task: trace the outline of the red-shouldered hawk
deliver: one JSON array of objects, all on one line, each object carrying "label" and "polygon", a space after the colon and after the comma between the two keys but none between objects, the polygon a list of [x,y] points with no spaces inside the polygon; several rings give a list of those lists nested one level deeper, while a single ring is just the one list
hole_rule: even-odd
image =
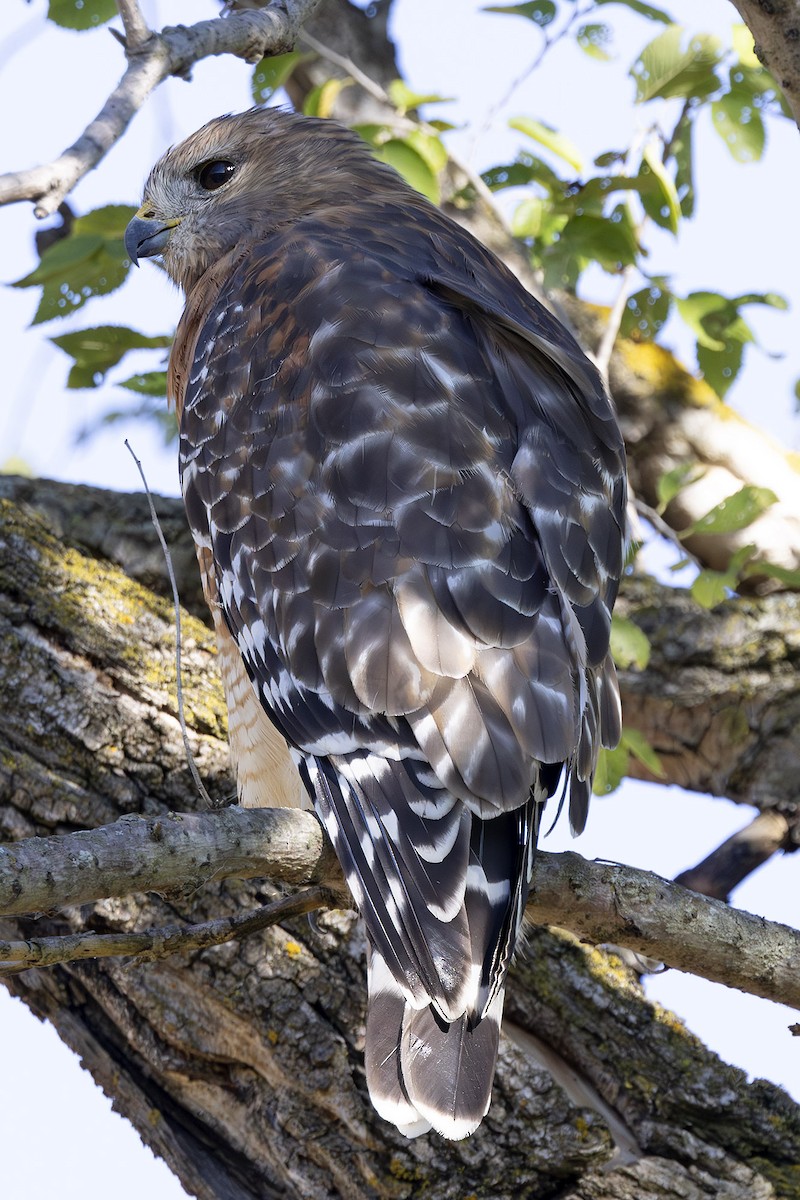
[{"label": "red-shouldered hawk", "polygon": [[369,947],[365,1071],[375,1109],[410,1136],[433,1128],[449,1139],[473,1133],[489,1107],[506,978],[526,903],[541,806],[566,772],[572,825],[583,828],[599,747],[616,745],[620,732],[619,693],[609,650],[610,617],[622,568],[626,490],[623,442],[601,379],[573,339],[492,254],[378,161],[356,135],[336,124],[268,109],[216,119],[164,156],[153,169],[125,241],[132,260],[156,254],[187,295],[169,366],[179,419],[181,484],[217,629],[242,803],[302,803],[298,776],[286,772],[286,745],[334,846],[366,926]]}]

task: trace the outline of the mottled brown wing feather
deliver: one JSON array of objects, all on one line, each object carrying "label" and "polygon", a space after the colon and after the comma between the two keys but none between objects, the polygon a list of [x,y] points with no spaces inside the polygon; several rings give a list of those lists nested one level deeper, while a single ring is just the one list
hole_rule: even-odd
[{"label": "mottled brown wing feather", "polygon": [[[621,570],[625,492],[623,450],[613,413],[598,378],[573,341],[488,253],[427,206],[363,200],[349,212],[317,213],[217,268],[204,320],[186,329],[195,349],[182,352],[185,391],[181,428],[181,471],[187,511],[197,538],[212,551],[222,610],[262,703],[297,755],[315,803],[333,838],[375,949],[371,1009],[401,1016],[405,1062],[382,1111],[412,1111],[445,1128],[469,1131],[482,1117],[492,1080],[478,1087],[464,1111],[439,1120],[409,1055],[422,1026],[407,1013],[432,1007],[427,1022],[461,1022],[466,1074],[496,1045],[503,983],[525,902],[535,839],[536,804],[555,789],[563,762],[571,776],[573,825],[583,822],[599,743],[617,736],[616,684],[607,651],[610,614]],[[474,1032],[491,1013],[496,1032]],[[381,1074],[368,1050],[368,1072]],[[454,1043],[442,1041],[443,1063]]]}]

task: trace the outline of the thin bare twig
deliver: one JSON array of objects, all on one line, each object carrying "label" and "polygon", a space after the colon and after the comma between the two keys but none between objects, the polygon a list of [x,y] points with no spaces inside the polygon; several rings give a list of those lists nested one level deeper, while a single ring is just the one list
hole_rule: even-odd
[{"label": "thin bare twig", "polygon": [[169,76],[187,77],[194,64],[209,56],[231,54],[251,63],[257,62],[266,54],[284,53],[293,47],[302,24],[313,12],[321,0],[278,0],[266,8],[236,13],[228,17],[202,21],[192,26],[168,28],[153,34],[142,44],[127,50],[128,64],[123,76],[94,119],[75,142],[53,161],[33,168],[0,176],[0,204],[36,200],[35,215],[40,218],[52,215],[80,179],[96,166],[124,133],[133,117],[143,106],[154,89]]},{"label": "thin bare twig", "polygon": [[214,804],[200,776],[190,744],[185,714],[182,680],[182,647],[180,599],[170,552],[159,521],[141,462],[136,455],[127,438],[123,443],[130,453],[139,472],[146,494],[152,523],[158,537],[166,565],[172,592],[175,619],[176,637],[175,663],[176,667],[176,690],[179,722],[189,769],[200,796],[209,807],[213,808]]},{"label": "thin bare twig", "polygon": [[608,387],[608,375],[611,358],[630,293],[635,270],[634,264],[628,263],[622,271],[618,292],[605,324],[603,334],[597,349],[593,356],[596,365]]},{"label": "thin bare twig", "polygon": [[[609,387],[609,366],[629,296],[636,267],[634,263],[629,263],[623,269],[617,294],[608,316],[600,343],[593,357],[607,387]],[[633,138],[625,156],[624,173],[629,177],[633,174],[642,153],[642,147],[646,134],[640,129]],[[646,214],[635,229],[635,235],[638,243],[648,220]]]},{"label": "thin bare twig", "polygon": [[696,566],[698,570],[702,570],[702,565],[699,559],[687,549],[678,532],[671,527],[663,518],[659,512],[636,495],[633,501],[636,512],[642,517],[647,520],[660,535],[673,544],[680,550],[682,557]]},{"label": "thin bare twig", "polygon": [[538,68],[550,50],[568,34],[579,20],[583,19],[591,10],[591,5],[587,7],[576,7],[560,30],[552,37],[541,28],[543,40],[539,52],[520,74],[513,79],[501,97],[487,110],[482,123],[474,134],[469,150],[468,161],[472,162],[481,139],[490,128],[498,114],[510,101],[516,92]]},{"label": "thin bare twig", "polygon": [[380,102],[391,106],[391,101],[388,94],[383,87],[365,73],[349,58],[326,46],[311,35],[305,29],[300,32],[298,40],[306,45],[322,58],[343,70],[370,95]]},{"label": "thin bare twig", "polygon": [[327,889],[317,886],[292,896],[278,900],[247,913],[184,926],[171,926],[135,933],[94,934],[90,933],[27,939],[23,941],[0,940],[0,978],[34,967],[47,967],[67,962],[98,957],[129,957],[141,962],[152,961],[188,951],[197,951],[229,941],[244,938],[283,921],[335,903],[335,899]]}]

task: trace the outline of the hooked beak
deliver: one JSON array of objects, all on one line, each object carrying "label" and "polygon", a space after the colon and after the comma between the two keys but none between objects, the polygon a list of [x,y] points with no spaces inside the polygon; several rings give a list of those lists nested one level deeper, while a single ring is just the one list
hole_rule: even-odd
[{"label": "hooked beak", "polygon": [[132,264],[138,266],[140,258],[150,257],[161,253],[166,246],[173,229],[180,223],[180,218],[163,221],[152,217],[146,205],[143,205],[128,224],[124,237],[125,248]]}]

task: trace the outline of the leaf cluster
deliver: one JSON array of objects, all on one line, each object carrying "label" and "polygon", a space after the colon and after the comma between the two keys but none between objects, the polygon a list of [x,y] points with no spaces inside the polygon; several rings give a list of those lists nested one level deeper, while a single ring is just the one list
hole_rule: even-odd
[{"label": "leaf cluster", "polygon": [[[729,297],[708,289],[679,297],[666,276],[649,271],[647,236],[654,226],[677,238],[683,222],[695,215],[694,135],[697,123],[706,113],[734,160],[741,165],[761,159],[767,138],[766,117],[790,115],[776,82],[755,56],[751,34],[744,25],[734,25],[729,47],[712,34],[690,34],[661,8],[626,0],[595,0],[594,9],[617,3],[664,27],[642,50],[630,68],[635,104],[652,111],[653,121],[646,135],[634,137],[628,147],[600,154],[587,170],[577,145],[538,115],[515,117],[508,123],[536,146],[523,148],[514,161],[492,168],[483,176],[490,189],[525,188],[513,219],[513,232],[528,243],[532,264],[540,271],[546,288],[577,292],[584,272],[592,265],[640,284],[631,288],[620,326],[621,335],[640,341],[657,340],[673,311],[695,334],[698,365],[708,383],[723,399],[743,366],[745,347],[757,340],[741,309],[754,304],[786,309],[785,299],[773,293]],[[569,31],[579,47],[595,59],[610,60],[614,33],[608,24],[577,25],[575,4],[567,3],[560,35],[550,33],[560,13],[555,4],[495,6],[488,10],[529,19],[552,44]]]}]

